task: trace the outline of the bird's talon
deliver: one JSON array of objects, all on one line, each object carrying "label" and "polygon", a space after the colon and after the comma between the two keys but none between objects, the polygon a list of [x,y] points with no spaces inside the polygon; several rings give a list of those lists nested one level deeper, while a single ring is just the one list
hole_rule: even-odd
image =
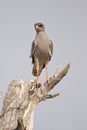
[{"label": "bird's talon", "polygon": [[46,79],[46,82],[49,83],[50,79]]},{"label": "bird's talon", "polygon": [[36,82],[36,86],[38,89],[41,85],[41,83],[40,82]]},{"label": "bird's talon", "polygon": [[36,80],[34,85],[39,88],[41,86],[41,82],[38,80]]}]

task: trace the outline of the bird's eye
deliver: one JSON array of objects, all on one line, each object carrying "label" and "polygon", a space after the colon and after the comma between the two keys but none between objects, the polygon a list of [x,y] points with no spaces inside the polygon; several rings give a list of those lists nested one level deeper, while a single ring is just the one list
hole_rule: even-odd
[{"label": "bird's eye", "polygon": [[38,25],[41,27],[42,27],[42,24]]}]

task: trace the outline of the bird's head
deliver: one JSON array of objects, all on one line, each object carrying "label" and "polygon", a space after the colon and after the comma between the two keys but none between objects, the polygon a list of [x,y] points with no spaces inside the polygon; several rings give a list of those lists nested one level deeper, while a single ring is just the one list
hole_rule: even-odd
[{"label": "bird's head", "polygon": [[44,25],[41,23],[37,23],[35,24],[34,24],[36,32],[44,31],[45,29]]}]

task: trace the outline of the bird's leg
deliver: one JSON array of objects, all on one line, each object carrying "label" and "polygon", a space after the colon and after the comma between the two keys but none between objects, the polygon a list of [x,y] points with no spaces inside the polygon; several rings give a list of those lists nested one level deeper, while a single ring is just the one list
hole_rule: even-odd
[{"label": "bird's leg", "polygon": [[37,85],[39,82],[39,72],[37,68],[36,72],[37,80]]},{"label": "bird's leg", "polygon": [[37,59],[36,71],[36,74],[37,78],[36,83],[39,84],[40,83],[39,78],[39,63]]},{"label": "bird's leg", "polygon": [[48,65],[46,65],[46,81],[48,82],[49,81],[48,74]]}]

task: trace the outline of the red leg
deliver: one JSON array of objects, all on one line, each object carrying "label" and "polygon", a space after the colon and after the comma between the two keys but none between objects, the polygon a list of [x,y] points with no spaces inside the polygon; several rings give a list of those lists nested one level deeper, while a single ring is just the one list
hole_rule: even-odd
[{"label": "red leg", "polygon": [[48,66],[46,64],[46,79],[47,83],[49,79],[48,76]]},{"label": "red leg", "polygon": [[39,83],[39,79],[38,70],[38,68],[36,74],[37,72],[37,85]]}]

